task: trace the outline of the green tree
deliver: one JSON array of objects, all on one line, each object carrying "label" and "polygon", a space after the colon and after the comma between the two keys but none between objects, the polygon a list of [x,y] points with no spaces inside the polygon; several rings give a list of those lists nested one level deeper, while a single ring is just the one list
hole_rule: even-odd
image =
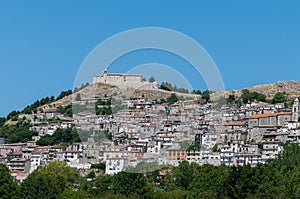
[{"label": "green tree", "polygon": [[71,188],[77,184],[79,185],[81,179],[77,170],[73,168],[68,167],[65,162],[52,162],[47,166],[35,171],[31,174],[28,177],[21,185],[21,198],[40,199],[57,198],[61,198],[60,195],[64,193],[65,189]]},{"label": "green tree", "polygon": [[155,79],[152,75],[149,79],[149,82],[153,83],[154,81],[155,83]]},{"label": "green tree", "polygon": [[85,177],[94,179],[96,176],[95,172],[93,171],[92,171]]},{"label": "green tree", "polygon": [[218,144],[215,144],[212,150],[214,151],[212,152],[221,152],[219,148],[218,149]]},{"label": "green tree", "polygon": [[81,141],[79,137],[79,135],[76,129],[68,128],[66,129],[58,129],[52,134],[54,135],[46,135],[42,137],[41,138],[38,142],[37,140],[37,144],[41,146],[56,145],[69,145],[76,142],[80,142]]},{"label": "green tree", "polygon": [[4,199],[17,198],[18,198],[17,193],[17,186],[13,181],[12,177],[11,177],[9,169],[3,164],[0,164],[0,198]]},{"label": "green tree", "polygon": [[242,89],[242,96],[241,94],[242,102],[245,104],[251,101],[251,94],[249,90],[248,89],[244,89],[243,91]]},{"label": "green tree", "polygon": [[21,113],[28,114],[37,113],[39,107],[45,105],[45,104],[49,104],[55,101],[54,96],[50,96],[52,97],[46,97],[39,100],[37,100],[32,104],[25,107],[21,112]]},{"label": "green tree", "polygon": [[107,175],[103,175],[105,176],[101,176],[97,177],[94,183],[94,186],[97,188],[93,190],[93,195],[98,196],[102,196],[108,193],[112,193],[112,190],[113,176]]},{"label": "green tree", "polygon": [[194,90],[190,93],[193,94],[201,95],[203,93],[199,90]]},{"label": "green tree", "polygon": [[265,95],[261,93],[255,92],[253,92],[251,93],[252,97],[251,95],[251,100],[255,100],[259,102],[266,102],[266,95]]},{"label": "green tree", "polygon": [[210,92],[211,91],[207,90],[203,92],[202,95],[202,99],[205,99],[207,101],[205,102],[210,102]]},{"label": "green tree", "polygon": [[0,127],[1,127],[5,124],[6,120],[4,117],[0,117]]},{"label": "green tree", "polygon": [[120,172],[113,177],[113,187],[114,193],[121,194],[127,197],[138,198],[150,198],[151,192],[151,188],[143,174],[138,173],[134,173]]},{"label": "green tree", "polygon": [[163,90],[170,91],[172,91],[172,87],[170,87],[170,85],[166,83],[162,82],[162,83],[159,88]]},{"label": "green tree", "polygon": [[83,190],[74,190],[73,188],[67,187],[69,188],[65,188],[63,192],[59,195],[59,199],[90,199],[91,197],[92,196],[85,191]]},{"label": "green tree", "polygon": [[19,121],[16,125],[7,125],[0,127],[0,137],[3,137],[6,143],[10,143],[25,142],[32,140],[32,136],[34,136],[38,135],[38,133],[34,131],[30,131],[29,129],[30,125],[29,123]]},{"label": "green tree", "polygon": [[235,101],[236,100],[235,95],[231,94],[231,96],[230,94],[226,101],[228,104],[233,104]]},{"label": "green tree", "polygon": [[64,98],[64,97],[72,94],[72,90],[68,89],[70,90],[62,91],[58,97],[57,96],[56,100],[60,100],[60,99]]},{"label": "green tree", "polygon": [[164,188],[164,190],[169,191],[176,190],[178,188],[175,184],[175,180],[174,176],[169,173],[167,173],[162,179],[160,183],[160,186]]},{"label": "green tree", "polygon": [[174,172],[175,184],[179,187],[186,189],[189,187],[193,179],[196,175],[197,171],[197,165],[194,163],[188,164],[190,163],[186,161],[182,161],[179,165],[179,166],[174,168]]},{"label": "green tree", "polygon": [[107,166],[103,163],[98,163],[100,164],[93,164],[92,163],[91,168],[99,169],[105,171],[106,167]]},{"label": "green tree", "polygon": [[160,190],[159,190],[155,192],[152,194],[152,198],[157,199],[162,199],[160,198],[167,199],[183,199],[187,198],[187,197],[189,193],[189,191],[178,188],[170,191]]},{"label": "green tree", "polygon": [[160,90],[161,89],[169,91],[173,91],[183,93],[189,93],[189,91],[187,89],[183,88],[177,88],[177,87],[175,84],[174,87],[171,83],[167,82],[162,82],[160,86]]},{"label": "green tree", "polygon": [[190,190],[188,198],[226,198],[227,194],[227,175],[229,169],[231,169],[224,166],[215,167],[211,165],[205,165],[200,167],[199,168],[197,174],[193,179]]},{"label": "green tree", "polygon": [[241,97],[242,101],[244,104],[250,102],[258,101],[259,102],[266,102],[266,95],[265,95],[261,93],[255,92],[251,92],[247,89],[243,89],[245,90],[242,90],[242,94]]},{"label": "green tree", "polygon": [[13,111],[8,114],[6,119],[8,120],[12,119],[10,120],[17,121],[18,119],[18,115],[21,113],[18,111],[14,111],[16,110]]},{"label": "green tree", "polygon": [[274,104],[279,103],[285,103],[288,101],[287,94],[288,93],[282,92],[284,93],[280,92],[279,92],[277,93],[276,93],[272,100],[273,105]]},{"label": "green tree", "polygon": [[227,183],[228,183],[228,196],[231,198],[236,198],[236,199],[240,198],[244,198],[253,197],[254,191],[256,190],[259,183],[253,177],[255,174],[255,168],[251,168],[249,164],[245,166],[241,167],[232,167],[229,171]]},{"label": "green tree", "polygon": [[166,100],[169,104],[173,104],[178,101],[178,100],[177,96],[173,93],[172,92],[171,96],[166,99]]}]

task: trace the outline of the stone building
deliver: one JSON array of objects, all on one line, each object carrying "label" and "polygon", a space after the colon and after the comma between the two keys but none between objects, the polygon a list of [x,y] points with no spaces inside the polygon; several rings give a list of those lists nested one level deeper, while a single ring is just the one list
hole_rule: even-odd
[{"label": "stone building", "polygon": [[300,99],[296,98],[293,105],[293,109],[292,120],[297,122],[299,120],[300,116],[300,107],[299,100]]},{"label": "stone building", "polygon": [[143,80],[143,78],[141,74],[110,74],[107,69],[105,69],[102,75],[96,76],[94,76],[93,80],[93,84],[101,83],[106,84],[107,84],[119,87],[121,89],[133,88],[137,89],[143,89],[148,90],[157,88],[157,83],[155,82],[151,83]]},{"label": "stone building", "polygon": [[283,126],[285,122],[287,122],[291,121],[292,117],[292,113],[290,112],[278,112],[278,113],[260,114],[254,115],[250,117],[249,116],[248,124],[248,128],[261,127],[270,127],[270,126],[274,127],[279,126]]}]

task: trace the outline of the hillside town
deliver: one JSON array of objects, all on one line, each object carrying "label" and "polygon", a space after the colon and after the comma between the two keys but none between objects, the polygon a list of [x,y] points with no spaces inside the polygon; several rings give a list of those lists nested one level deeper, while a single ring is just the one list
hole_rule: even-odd
[{"label": "hillside town", "polygon": [[[89,170],[93,164],[102,163],[106,165],[105,174],[114,175],[129,168],[133,168],[142,162],[149,163],[155,162],[159,165],[172,165],[176,166],[183,160],[201,165],[209,164],[214,165],[238,166],[248,165],[252,167],[267,163],[269,159],[275,159],[283,149],[284,143],[291,142],[300,143],[300,106],[299,99],[295,97],[291,108],[286,108],[283,103],[251,102],[240,105],[226,103],[216,109],[213,103],[204,99],[199,95],[185,94],[185,97],[176,97],[182,94],[171,91],[160,91],[156,82],[145,82],[141,75],[109,74],[106,69],[102,75],[94,77],[92,87],[98,84],[109,85],[113,88],[128,91],[131,87],[140,91],[133,97],[125,96],[117,98],[112,104],[113,93],[95,96],[84,95],[84,88],[73,94],[73,101],[68,103],[49,104],[42,107],[36,113],[28,114],[20,114],[18,119],[28,121],[30,125],[30,130],[38,133],[31,141],[20,143],[6,143],[2,137],[0,143],[0,162],[7,165],[16,182],[21,183],[31,173],[41,166],[45,166],[54,161],[65,161],[69,166],[82,170]],[[45,136],[50,136],[60,129],[77,129],[81,141],[65,145],[38,145],[39,141]],[[148,94],[153,91],[161,92],[177,99],[171,102],[167,100],[162,101],[155,99]],[[73,117],[59,112],[59,108],[69,106],[71,102],[73,106]],[[109,108],[113,111],[99,112],[86,108],[93,104],[98,109]],[[75,112],[74,107],[82,107]]]}]

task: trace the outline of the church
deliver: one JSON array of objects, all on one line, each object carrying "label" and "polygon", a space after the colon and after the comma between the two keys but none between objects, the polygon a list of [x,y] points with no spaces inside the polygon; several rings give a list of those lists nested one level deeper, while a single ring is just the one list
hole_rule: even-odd
[{"label": "church", "polygon": [[295,121],[299,121],[300,115],[300,109],[299,98],[296,98],[293,105],[293,109],[292,112],[293,112],[292,116],[292,120]]}]

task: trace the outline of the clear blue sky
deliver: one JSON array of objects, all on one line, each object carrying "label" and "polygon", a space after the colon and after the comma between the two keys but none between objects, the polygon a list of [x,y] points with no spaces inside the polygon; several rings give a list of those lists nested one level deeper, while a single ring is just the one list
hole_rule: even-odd
[{"label": "clear blue sky", "polygon": [[[227,90],[242,88],[258,84],[275,82],[281,80],[299,80],[300,52],[300,1],[290,1],[243,1],[189,1],[185,3],[178,1],[58,1],[0,1],[0,56],[1,78],[0,113],[3,116],[15,109],[19,110],[36,100],[46,96],[57,95],[62,91],[73,87],[74,79],[82,61],[97,44],[114,34],[133,28],[151,26],[169,28],[179,31],[195,39],[206,49],[218,66],[223,78]],[[157,56],[153,52],[145,53],[130,56],[119,64],[127,64],[137,65],[150,62],[156,62],[171,65],[176,65],[176,59],[173,60],[163,53]],[[206,87],[202,85],[195,85],[201,89]]]}]

